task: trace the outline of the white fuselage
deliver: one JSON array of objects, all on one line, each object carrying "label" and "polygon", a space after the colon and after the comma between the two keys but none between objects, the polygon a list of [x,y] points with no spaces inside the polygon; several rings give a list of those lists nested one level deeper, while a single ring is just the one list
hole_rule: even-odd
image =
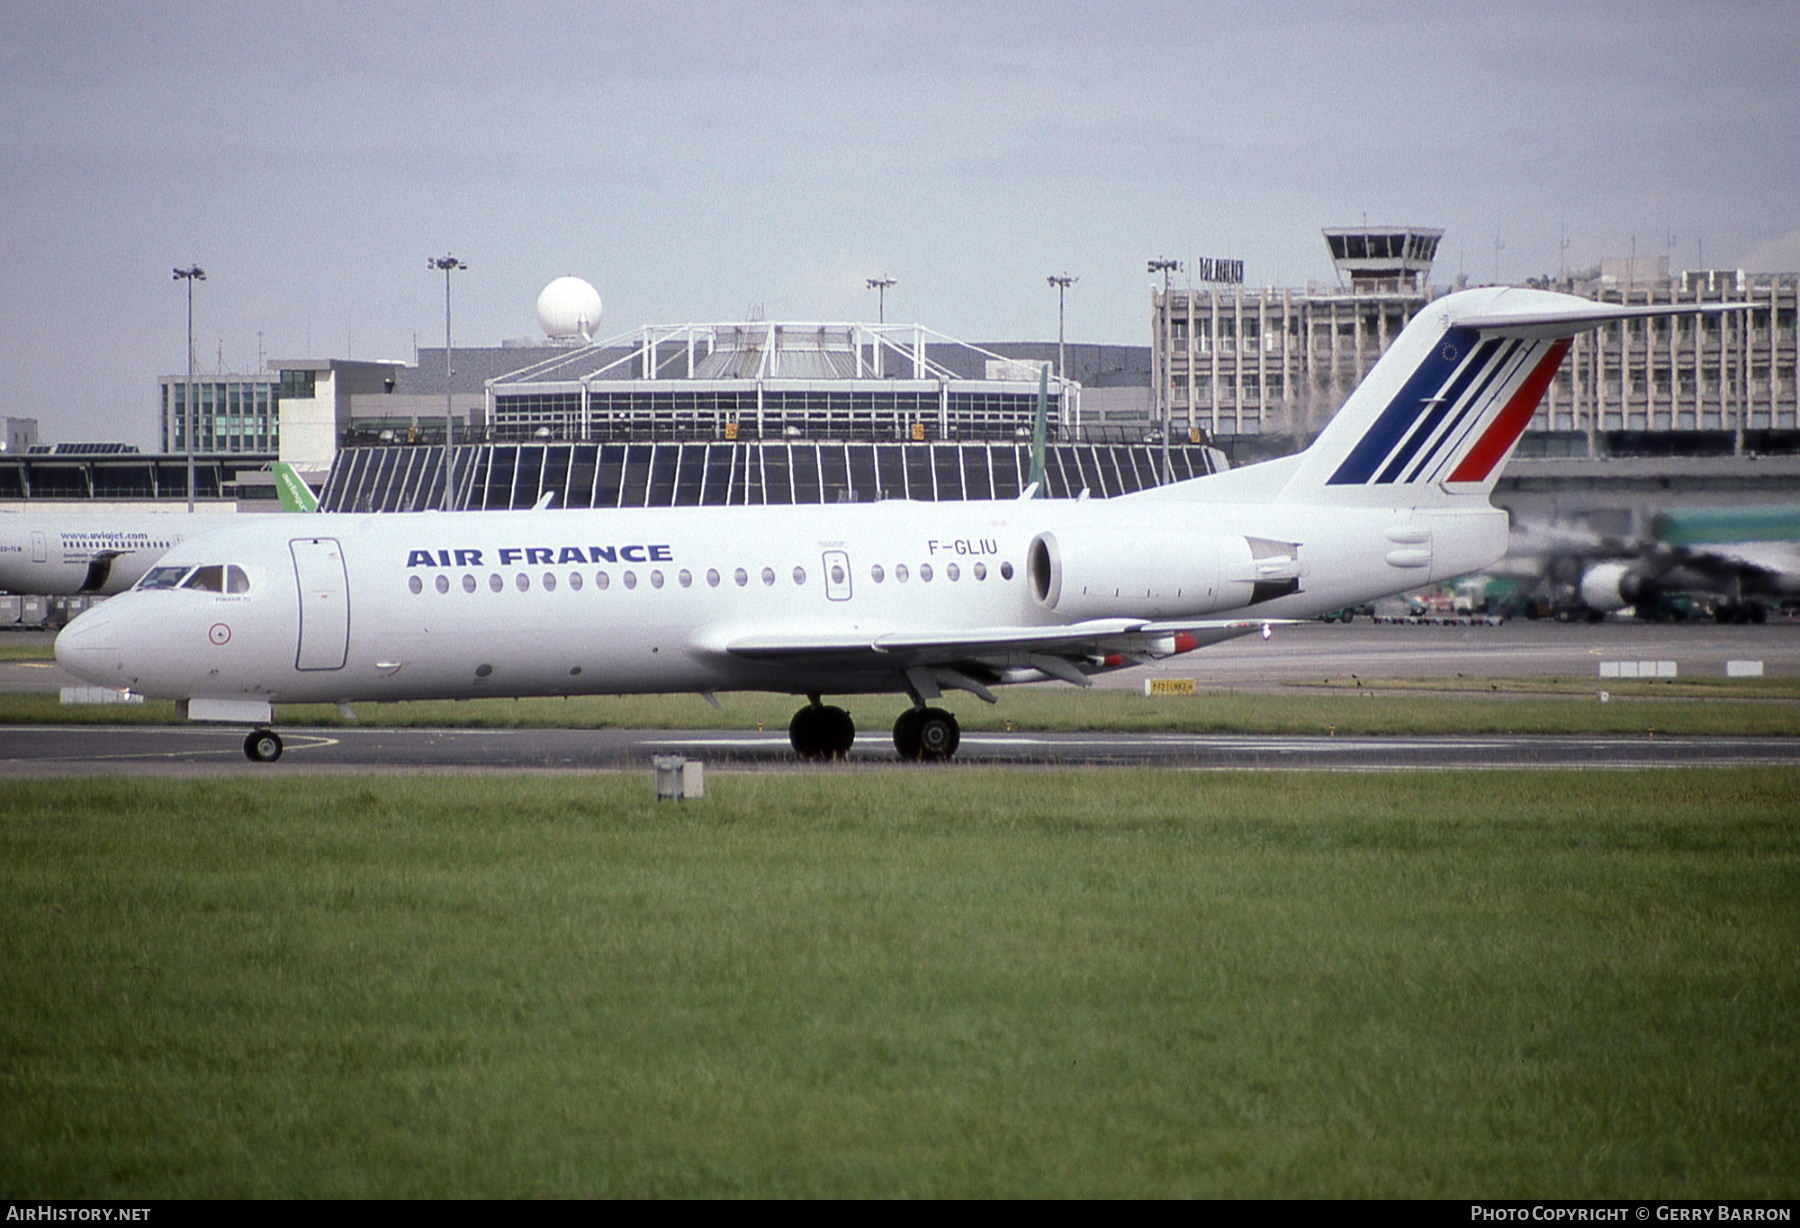
[{"label": "white fuselage", "polygon": [[[1106,500],[327,516],[222,530],[173,550],[161,563],[241,566],[247,582],[240,593],[179,588],[130,592],[77,619],[58,642],[58,659],[85,678],[155,697],[245,697],[277,702],[739,690],[846,693],[902,691],[901,671],[866,647],[890,632],[1058,626],[1093,617],[1100,606],[1138,617],[1303,618],[1489,564],[1505,552],[1507,520],[1502,512],[1158,502],[1127,498]],[[1111,569],[1106,559],[1064,559],[1063,605],[1084,588],[1080,616],[1050,608],[1028,568],[1033,540],[1045,533],[1154,546],[1159,554]],[[1231,572],[1250,538],[1288,544],[1298,590],[1245,607],[1251,577]],[[1218,581],[1148,597],[1156,574],[1183,572],[1183,541],[1227,559]],[[816,647],[779,660],[736,654],[733,643],[786,636]],[[1023,670],[1003,681],[1043,677]]]}]

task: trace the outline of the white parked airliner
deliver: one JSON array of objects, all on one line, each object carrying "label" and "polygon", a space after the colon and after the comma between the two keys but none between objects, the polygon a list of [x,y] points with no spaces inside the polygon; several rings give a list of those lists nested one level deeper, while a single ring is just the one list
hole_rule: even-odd
[{"label": "white parked airliner", "polygon": [[123,592],[137,582],[161,555],[188,537],[231,522],[230,516],[212,513],[6,513],[0,514],[0,592],[58,595],[101,595]]},{"label": "white parked airliner", "polygon": [[[149,509],[141,511],[0,513],[0,592],[53,595],[107,595],[123,592],[137,583],[162,554],[188,538],[225,526],[265,519],[265,514],[236,515],[218,512],[165,512]],[[284,512],[317,511],[317,499],[291,466],[278,462],[273,466]]]},{"label": "white parked airliner", "polygon": [[1215,643],[1275,621],[1308,617],[1491,565],[1507,550],[1507,515],[1488,503],[1493,484],[1577,332],[1614,319],[1715,308],[1619,307],[1541,291],[1495,288],[1450,294],[1419,312],[1312,446],[1294,456],[1107,500],[989,502],[320,516],[219,530],[172,549],[132,591],[74,620],[56,640],[56,658],[70,672],[96,683],[180,701],[188,718],[255,725],[244,746],[252,760],[279,757],[272,705],[299,702],[749,690],[807,695],[789,734],[802,757],[843,755],[855,735],[848,713],[820,701],[825,694],[906,693],[912,702],[893,727],[901,757],[948,758],[959,742],[956,718],[929,702],[953,688],[991,700],[995,686],[1052,679],[1087,685],[1091,675]]}]

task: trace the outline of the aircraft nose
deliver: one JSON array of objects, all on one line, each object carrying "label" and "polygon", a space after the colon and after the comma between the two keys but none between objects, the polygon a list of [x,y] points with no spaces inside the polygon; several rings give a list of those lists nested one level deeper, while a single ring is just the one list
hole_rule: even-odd
[{"label": "aircraft nose", "polygon": [[83,613],[63,628],[54,641],[54,658],[64,670],[86,681],[99,685],[114,686],[121,685],[122,663],[120,647],[119,620],[101,607]]}]

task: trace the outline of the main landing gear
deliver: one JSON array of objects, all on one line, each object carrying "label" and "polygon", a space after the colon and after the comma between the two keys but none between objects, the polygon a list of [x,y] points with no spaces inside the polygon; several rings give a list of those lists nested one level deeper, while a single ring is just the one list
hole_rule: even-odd
[{"label": "main landing gear", "polygon": [[855,726],[849,713],[840,707],[821,705],[818,695],[811,695],[809,704],[796,712],[790,722],[789,737],[796,754],[803,760],[821,760],[847,757],[855,737]]},{"label": "main landing gear", "polygon": [[946,710],[932,707],[907,709],[895,722],[893,736],[895,747],[903,759],[922,761],[940,761],[949,759],[955,754],[960,742],[960,728],[955,716]]},{"label": "main landing gear", "polygon": [[[790,721],[789,738],[797,756],[804,761],[847,758],[855,737],[855,726],[850,714],[840,707],[822,705],[815,694],[808,705],[798,710]],[[914,761],[941,761],[950,759],[957,751],[960,741],[960,727],[954,715],[943,709],[931,707],[915,707],[901,714],[893,727],[893,742],[901,758]]]},{"label": "main landing gear", "polygon": [[248,759],[254,762],[273,762],[279,759],[283,752],[283,740],[271,729],[258,729],[253,731],[245,738],[244,751]]}]

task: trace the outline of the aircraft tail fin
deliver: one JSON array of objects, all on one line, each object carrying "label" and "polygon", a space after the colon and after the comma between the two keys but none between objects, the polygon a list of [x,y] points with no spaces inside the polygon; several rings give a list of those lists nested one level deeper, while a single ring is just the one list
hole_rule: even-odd
[{"label": "aircraft tail fin", "polygon": [[1046,450],[1048,407],[1048,380],[1049,368],[1047,363],[1040,369],[1040,379],[1035,409],[1031,453],[1031,465],[1028,486],[1033,493],[1040,496],[1046,487]]},{"label": "aircraft tail fin", "polygon": [[276,462],[272,468],[282,509],[287,512],[316,512],[319,508],[318,500],[308,484],[299,475],[292,465],[285,462]]},{"label": "aircraft tail fin", "polygon": [[1484,502],[1560,367],[1575,335],[1609,322],[1645,316],[1740,309],[1734,304],[1627,307],[1543,291],[1500,287],[1459,292],[1431,303],[1410,322],[1294,467],[1277,497],[1287,500],[1346,505],[1407,505],[1478,498]]}]

